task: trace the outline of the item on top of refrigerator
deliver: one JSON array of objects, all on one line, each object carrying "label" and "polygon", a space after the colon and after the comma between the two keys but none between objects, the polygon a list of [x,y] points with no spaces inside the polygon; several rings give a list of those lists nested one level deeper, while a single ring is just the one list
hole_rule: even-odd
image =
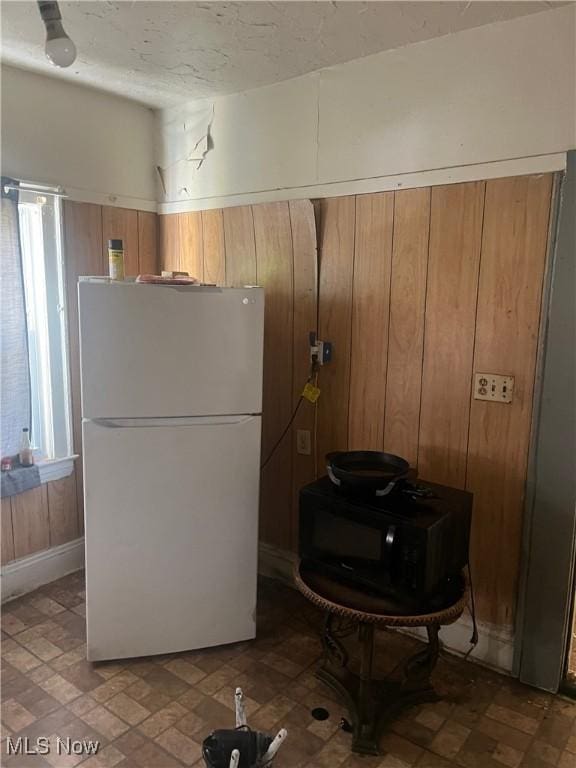
[{"label": "item on top of refrigerator", "polygon": [[29,434],[29,430],[26,426],[22,431],[21,441],[19,455],[19,461],[22,466],[33,466],[34,460]]},{"label": "item on top of refrigerator", "polygon": [[137,276],[136,281],[138,283],[173,285],[200,285],[200,282],[195,278],[183,275],[172,277],[168,277],[164,275],[160,276],[151,274],[141,274]]},{"label": "item on top of refrigerator", "polygon": [[123,241],[120,239],[109,239],[108,244],[109,276],[112,280],[123,281],[125,276],[124,267],[124,254]]},{"label": "item on top of refrigerator", "polygon": [[161,275],[163,277],[171,278],[180,277],[190,277],[190,276],[188,271],[166,270],[162,270]]},{"label": "item on top of refrigerator", "polygon": [[3,471],[9,471],[12,469],[13,465],[12,457],[10,456],[4,456],[6,457],[2,457],[0,467],[2,472]]}]

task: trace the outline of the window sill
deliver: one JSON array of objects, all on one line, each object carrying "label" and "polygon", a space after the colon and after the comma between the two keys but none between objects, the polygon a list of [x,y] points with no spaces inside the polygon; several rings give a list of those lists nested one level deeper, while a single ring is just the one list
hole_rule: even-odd
[{"label": "window sill", "polygon": [[73,455],[68,457],[51,460],[46,460],[37,462],[40,475],[40,479],[42,484],[67,477],[71,474],[74,468],[74,462],[78,455]]}]

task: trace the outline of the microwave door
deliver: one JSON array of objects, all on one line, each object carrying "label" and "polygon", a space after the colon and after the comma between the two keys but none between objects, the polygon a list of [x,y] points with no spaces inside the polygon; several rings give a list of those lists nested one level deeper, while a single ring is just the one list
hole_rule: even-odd
[{"label": "microwave door", "polygon": [[346,515],[338,514],[328,509],[316,508],[311,516],[306,518],[304,541],[310,542],[304,545],[303,554],[311,556],[313,560],[338,571],[343,576],[347,575],[379,588],[391,584],[399,537],[396,525],[373,526],[350,518]]},{"label": "microwave door", "polygon": [[359,566],[379,567],[382,561],[383,549],[382,531],[350,519],[346,516],[335,514],[328,510],[322,509],[314,510],[312,528],[312,548],[319,557],[327,557],[333,561],[339,562],[345,569],[354,570]]}]

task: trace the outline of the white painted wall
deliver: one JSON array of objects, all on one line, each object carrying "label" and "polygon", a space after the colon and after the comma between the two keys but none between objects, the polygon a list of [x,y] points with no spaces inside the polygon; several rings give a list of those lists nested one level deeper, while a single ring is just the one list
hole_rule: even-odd
[{"label": "white painted wall", "polygon": [[[341,194],[417,184],[423,179],[460,180],[519,172],[534,172],[557,167],[565,160],[550,156],[576,147],[575,6],[571,6],[470,30],[374,55],[285,82],[208,102],[196,102],[158,113],[157,158],[164,170],[164,190],[158,192],[163,212],[293,197]],[[194,148],[210,120],[213,146],[200,166]]]},{"label": "white painted wall", "polygon": [[3,65],[1,72],[2,100],[2,174],[41,183],[62,185],[74,199],[116,204],[145,209],[154,209],[156,196],[154,162],[154,117],[152,111],[134,102],[60,80]]}]

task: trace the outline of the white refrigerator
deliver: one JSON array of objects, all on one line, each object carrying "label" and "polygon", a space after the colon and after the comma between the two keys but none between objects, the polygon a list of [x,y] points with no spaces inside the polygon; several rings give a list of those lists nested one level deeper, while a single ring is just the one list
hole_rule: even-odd
[{"label": "white refrigerator", "polygon": [[86,562],[87,658],[92,661],[177,652],[245,640],[255,637],[258,513],[262,388],[264,296],[262,288],[227,288],[116,283],[98,278],[80,278],[79,299]]}]

